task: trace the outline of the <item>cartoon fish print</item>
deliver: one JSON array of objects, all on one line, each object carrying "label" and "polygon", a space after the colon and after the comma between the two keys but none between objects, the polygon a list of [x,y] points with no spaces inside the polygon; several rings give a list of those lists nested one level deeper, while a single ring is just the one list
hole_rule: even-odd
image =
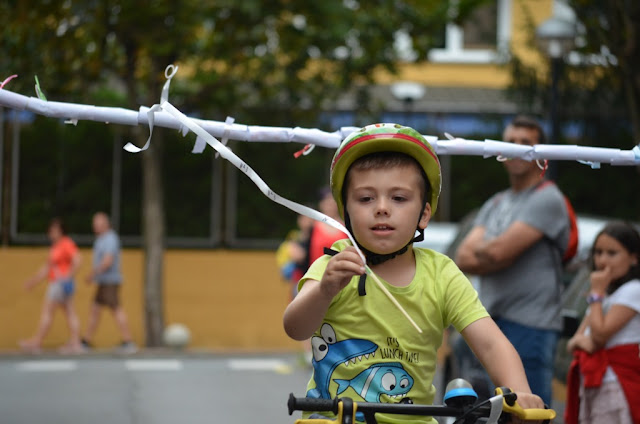
[{"label": "cartoon fish print", "polygon": [[315,389],[310,389],[307,393],[307,397],[316,398],[323,398],[327,399],[331,398],[329,391],[329,385],[331,381],[331,376],[336,368],[341,364],[348,364],[350,360],[353,364],[357,360],[361,361],[363,357],[368,359],[370,355],[375,355],[378,345],[368,340],[356,339],[349,339],[338,341],[333,327],[326,322],[321,328],[321,337],[314,336],[311,341],[313,354],[312,364],[314,369],[313,377],[316,384]]},{"label": "cartoon fish print", "polygon": [[352,387],[366,402],[381,402],[381,396],[383,395],[392,400],[400,400],[405,397],[412,387],[414,383],[414,379],[410,376],[400,363],[391,362],[389,363],[381,363],[373,365],[363,371],[354,378],[350,380],[338,379],[334,380],[338,385],[337,395],[345,391],[348,387]]}]

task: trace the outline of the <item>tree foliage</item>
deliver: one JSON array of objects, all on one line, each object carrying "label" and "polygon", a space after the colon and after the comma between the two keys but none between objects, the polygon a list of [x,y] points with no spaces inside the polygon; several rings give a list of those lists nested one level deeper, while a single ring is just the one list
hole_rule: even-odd
[{"label": "tree foliage", "polygon": [[603,83],[611,86],[625,99],[628,116],[632,126],[635,144],[640,141],[640,3],[635,1],[622,1],[604,2],[592,0],[572,0],[568,2],[576,13],[577,17],[583,28],[581,36],[584,40],[584,44],[578,49],[582,53],[589,56],[599,56],[599,61],[604,65],[599,73],[595,73],[596,79],[595,84]]},{"label": "tree foliage", "polygon": [[[166,0],[117,1],[113,0],[56,1],[52,0],[0,1],[0,36],[3,53],[0,57],[0,75],[20,74],[8,88],[26,94],[33,93],[34,75],[38,76],[48,99],[80,103],[104,100],[105,87],[115,93],[109,104],[135,109],[157,103],[164,77],[163,70],[168,64],[178,63],[182,69],[173,83],[171,97],[174,104],[191,114],[217,119],[230,115],[243,122],[286,126],[315,124],[323,108],[328,106],[337,95],[372,81],[378,71],[395,72],[402,54],[394,45],[399,33],[412,41],[414,61],[424,59],[430,47],[441,38],[448,15],[448,3],[435,0],[374,1],[336,0],[293,2],[286,0],[205,1],[185,0],[179,2]],[[166,200],[162,191],[162,131],[156,131],[151,148],[139,156],[143,204],[142,220],[145,250],[146,333],[148,345],[159,345],[163,322],[162,291],[162,253],[164,245]],[[462,0],[457,2],[460,18],[483,0]],[[125,135],[143,145],[146,135],[143,128],[126,129]],[[366,97],[359,97],[361,111],[369,109]]]},{"label": "tree foliage", "polygon": [[[620,147],[631,148],[640,140],[640,3],[628,1],[602,2],[597,0],[569,0],[568,5],[572,7],[577,19],[577,30],[576,45],[565,61],[559,76],[559,86],[562,93],[560,114],[563,119],[581,118],[622,120],[627,122],[632,131],[628,144]],[[513,57],[511,63],[513,78],[512,95],[531,111],[548,110],[550,74],[545,68],[525,64],[517,57]],[[536,49],[534,21],[528,20],[529,45],[531,49]]]},{"label": "tree foliage", "polygon": [[[640,3],[631,1],[604,2],[596,0],[569,0],[568,3],[576,14],[578,29],[577,45],[564,62],[559,77],[559,102],[558,113],[561,126],[565,128],[563,142],[623,149],[631,149],[640,142],[640,25]],[[559,184],[569,195],[578,212],[620,218],[638,220],[640,180],[637,167],[612,167],[605,165],[600,170],[592,170],[584,165],[570,162],[560,163]],[[524,112],[547,116],[549,108],[550,74],[547,68],[528,65],[517,57],[513,57],[510,63],[514,82],[510,89],[511,95],[521,103]],[[535,49],[535,28],[533,20],[529,19],[530,48]]]}]

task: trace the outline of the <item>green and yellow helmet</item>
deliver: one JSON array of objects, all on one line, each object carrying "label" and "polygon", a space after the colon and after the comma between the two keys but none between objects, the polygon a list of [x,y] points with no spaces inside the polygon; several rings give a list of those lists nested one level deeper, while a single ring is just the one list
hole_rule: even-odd
[{"label": "green and yellow helmet", "polygon": [[387,151],[403,153],[412,157],[419,163],[427,177],[431,188],[431,198],[425,200],[430,204],[432,213],[435,213],[441,188],[441,171],[438,157],[429,143],[422,135],[412,128],[392,123],[380,123],[367,126],[354,132],[344,139],[338,148],[331,163],[330,176],[330,184],[333,196],[337,203],[340,213],[343,214],[344,208],[342,195],[343,185],[347,171],[354,161],[368,154]]}]

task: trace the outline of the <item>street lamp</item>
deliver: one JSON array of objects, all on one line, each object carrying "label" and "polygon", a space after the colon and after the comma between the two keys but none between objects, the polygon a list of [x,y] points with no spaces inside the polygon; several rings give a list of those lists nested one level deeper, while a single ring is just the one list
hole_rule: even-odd
[{"label": "street lamp", "polygon": [[[557,143],[559,136],[558,113],[558,82],[565,55],[571,51],[575,45],[576,29],[575,21],[567,17],[555,15],[546,20],[539,25],[536,30],[536,38],[539,48],[545,55],[549,57],[551,66],[551,87],[549,112],[551,128],[550,143]],[[548,174],[549,178],[554,180],[557,179],[557,164],[551,163],[549,167]]]},{"label": "street lamp", "polygon": [[420,100],[425,94],[426,90],[423,85],[415,82],[405,81],[401,81],[391,85],[390,88],[392,95],[397,99],[402,101],[404,108],[403,107],[405,125],[410,126],[410,116],[415,101]]}]

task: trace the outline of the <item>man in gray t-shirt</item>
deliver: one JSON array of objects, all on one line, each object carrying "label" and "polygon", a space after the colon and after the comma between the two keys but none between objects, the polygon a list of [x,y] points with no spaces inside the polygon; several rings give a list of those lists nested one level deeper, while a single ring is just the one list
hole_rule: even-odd
[{"label": "man in gray t-shirt", "polygon": [[[455,260],[462,271],[480,276],[479,295],[482,302],[521,356],[532,392],[539,395],[548,405],[551,401],[551,383],[553,375],[553,358],[561,324],[560,305],[562,286],[562,257],[569,238],[570,230],[568,211],[562,194],[554,184],[545,182],[542,171],[536,162],[519,159],[505,160],[504,165],[509,177],[510,188],[494,195],[482,206],[475,220],[473,228],[459,246]],[[504,141],[525,145],[544,144],[544,133],[539,124],[531,118],[518,116],[505,128]]]},{"label": "man in gray t-shirt", "polygon": [[137,349],[133,341],[126,314],[120,303],[119,292],[122,281],[121,266],[121,251],[119,238],[110,225],[109,217],[104,212],[99,212],[94,215],[92,223],[93,229],[96,236],[93,247],[93,257],[91,273],[87,277],[86,281],[97,285],[95,296],[91,306],[90,314],[85,336],[82,340],[85,347],[91,347],[91,342],[98,325],[102,307],[108,307],[112,313],[123,341],[119,346],[119,350],[124,353],[134,353]]},{"label": "man in gray t-shirt", "polygon": [[111,285],[112,284],[121,284],[122,278],[120,267],[121,256],[119,239],[114,230],[110,228],[98,236],[95,241],[93,247],[93,270],[99,270],[103,262],[107,261],[106,266],[101,272],[95,274],[95,281],[99,284]]}]

